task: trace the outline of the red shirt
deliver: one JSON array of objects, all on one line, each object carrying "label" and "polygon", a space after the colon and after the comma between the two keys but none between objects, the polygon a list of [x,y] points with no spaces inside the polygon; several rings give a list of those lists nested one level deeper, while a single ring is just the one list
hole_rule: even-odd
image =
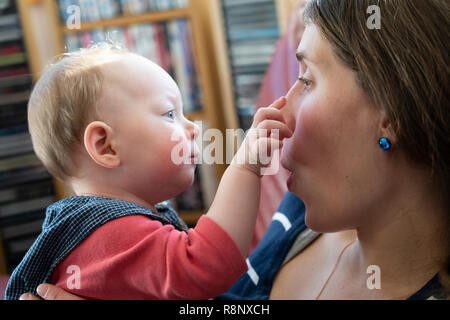
[{"label": "red shirt", "polygon": [[[208,299],[219,295],[228,290],[247,269],[244,257],[232,239],[220,226],[207,216],[202,216],[195,227],[186,233],[177,230],[171,225],[165,225],[141,215],[131,215],[112,220],[94,231],[71,252],[64,259],[54,270],[51,281],[60,287],[79,296],[92,299]],[[79,271],[79,288],[69,289],[76,275],[72,266],[77,266]]]}]

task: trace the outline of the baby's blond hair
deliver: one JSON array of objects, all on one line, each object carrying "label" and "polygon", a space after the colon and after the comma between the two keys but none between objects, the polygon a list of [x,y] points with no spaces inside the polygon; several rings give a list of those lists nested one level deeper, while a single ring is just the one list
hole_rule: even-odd
[{"label": "baby's blond hair", "polygon": [[28,105],[28,123],[35,153],[50,173],[63,180],[72,175],[74,164],[72,160],[72,156],[77,147],[83,144],[83,137],[86,126],[92,121],[101,120],[98,110],[98,106],[101,96],[103,80],[101,65],[113,58],[132,53],[114,44],[105,42],[71,53],[66,53],[56,57],[55,62],[47,66],[32,92]]}]

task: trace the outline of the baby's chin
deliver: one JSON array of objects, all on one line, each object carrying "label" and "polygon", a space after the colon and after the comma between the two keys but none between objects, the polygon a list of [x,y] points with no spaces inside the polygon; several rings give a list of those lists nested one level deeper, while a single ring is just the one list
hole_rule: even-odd
[{"label": "baby's chin", "polygon": [[190,188],[193,184],[195,180],[195,168],[197,168],[193,165],[190,165],[190,168],[188,165],[184,165],[188,168],[183,168],[185,169],[179,176],[172,180],[173,186],[174,186],[174,190],[173,195],[168,197],[167,199],[171,198],[180,194],[184,192]]}]

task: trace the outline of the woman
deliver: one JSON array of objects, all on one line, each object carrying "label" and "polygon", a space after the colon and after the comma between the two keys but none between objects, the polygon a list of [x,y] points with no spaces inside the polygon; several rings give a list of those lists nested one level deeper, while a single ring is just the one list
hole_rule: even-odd
[{"label": "woman", "polygon": [[[450,116],[448,99],[450,88],[449,54],[450,6],[447,0],[398,0],[394,1],[346,0],[313,0],[308,3],[305,12],[306,29],[298,48],[299,78],[287,95],[286,117],[295,117],[295,134],[285,143],[281,163],[292,173],[288,181],[289,190],[296,194],[288,193],[261,243],[248,260],[249,270],[223,298],[321,299],[420,299],[448,297],[449,247]],[[372,28],[367,19],[378,19],[368,7],[378,3],[381,14],[379,28]],[[51,287],[45,298],[74,298]]]}]

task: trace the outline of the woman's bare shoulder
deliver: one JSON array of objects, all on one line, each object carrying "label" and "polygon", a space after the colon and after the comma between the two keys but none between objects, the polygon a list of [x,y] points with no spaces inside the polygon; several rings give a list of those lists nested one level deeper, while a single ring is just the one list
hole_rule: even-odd
[{"label": "woman's bare shoulder", "polygon": [[280,268],[274,279],[270,299],[313,299],[320,290],[320,286],[325,280],[327,276],[331,271],[339,253],[339,248],[351,241],[356,237],[356,232],[352,230],[333,233],[329,233],[323,234],[302,251]]}]

